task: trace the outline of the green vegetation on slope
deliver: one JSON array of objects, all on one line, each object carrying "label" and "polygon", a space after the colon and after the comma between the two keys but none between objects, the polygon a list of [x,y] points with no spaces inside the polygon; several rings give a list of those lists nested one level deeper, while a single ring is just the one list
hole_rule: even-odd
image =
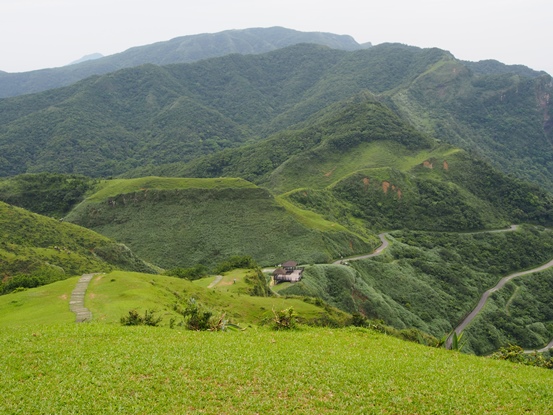
[{"label": "green vegetation on slope", "polygon": [[147,413],[258,413],[271,414],[294,413],[317,414],[325,413],[360,414],[383,412],[398,414],[429,413],[499,414],[548,413],[553,397],[551,389],[551,371],[528,367],[415,345],[362,329],[312,329],[293,332],[248,329],[244,332],[206,333],[147,327],[123,327],[115,325],[85,324],[65,326],[28,326],[16,331],[6,330],[0,334],[0,347],[4,352],[0,365],[4,389],[0,411],[8,413],[20,411],[31,413],[92,412]]},{"label": "green vegetation on slope", "polygon": [[[468,157],[465,152],[437,149],[432,156],[421,163],[403,172],[394,168],[377,168],[361,170],[342,179],[325,189],[301,189],[286,195],[287,199],[301,207],[321,214],[326,219],[341,224],[361,234],[360,226],[370,229],[393,229],[462,230],[496,228],[523,221],[548,225],[552,223],[553,197],[536,186],[505,176],[485,163]],[[404,167],[412,167],[405,163]]]},{"label": "green vegetation on slope", "polygon": [[5,328],[3,329],[30,325],[65,324],[75,322],[75,314],[70,311],[69,304],[71,293],[75,287],[79,277],[72,277],[64,280],[50,283],[44,286],[39,287],[17,292],[13,292],[8,295],[0,296],[0,327]]},{"label": "green vegetation on slope", "polygon": [[[303,44],[261,55],[240,56],[233,55],[186,65],[171,65],[164,67],[145,65],[86,80],[67,88],[0,101],[0,174],[5,176],[38,171],[81,173],[98,177],[124,173],[132,168],[148,166],[148,175],[158,175],[155,165],[186,162],[201,156],[259,141],[273,133],[286,132],[321,111],[333,111],[333,105],[360,94],[377,94],[378,99],[420,132],[464,148],[474,150],[503,170],[552,189],[550,140],[552,132],[553,107],[551,78],[547,74],[501,73],[485,74],[472,72],[461,62],[445,51],[388,44],[352,52],[333,50],[320,46]],[[244,174],[260,175],[264,168],[259,171],[244,171]],[[263,164],[276,163],[274,159],[265,159]]]},{"label": "green vegetation on slope", "polygon": [[136,257],[128,248],[90,230],[71,224],[61,222],[0,202],[0,275],[2,279],[0,283],[0,293],[8,292],[20,287],[34,287],[88,272],[105,271],[116,268],[149,272],[155,272],[154,268]]},{"label": "green vegetation on slope", "polygon": [[[282,295],[291,294],[317,296],[332,305],[349,312],[359,311],[370,319],[381,319],[386,323],[398,328],[416,327],[439,338],[448,333],[474,308],[484,291],[493,286],[504,276],[512,272],[531,268],[546,262],[553,257],[553,233],[530,227],[523,227],[517,231],[474,233],[436,233],[401,231],[392,232],[392,244],[383,255],[369,259],[351,262],[350,267],[335,265],[317,265],[306,269],[303,280],[278,292]],[[507,345],[513,337],[492,335],[486,335],[473,338],[472,330],[467,331],[469,341],[467,351],[480,352]],[[549,317],[542,315],[538,319],[535,313],[533,323],[549,324]],[[500,327],[501,321],[490,321],[489,326],[496,324]],[[553,331],[541,335],[553,337]],[[512,320],[519,327],[520,321]]]},{"label": "green vegetation on slope", "polygon": [[0,179],[0,200],[6,203],[24,208],[38,214],[59,218],[64,216],[78,203],[83,200],[85,193],[94,187],[95,181],[85,176],[73,175],[66,175],[50,173],[41,173],[39,174],[25,174],[6,179]]},{"label": "green vegetation on slope", "polygon": [[[293,208],[288,211],[267,191],[236,179],[191,180],[183,179],[149,179],[116,180],[112,186],[108,181],[104,188],[81,204],[68,215],[67,220],[74,222],[125,243],[143,258],[164,268],[189,267],[198,263],[211,266],[233,255],[250,255],[262,265],[273,265],[292,258],[303,263],[326,262],[343,254],[356,253],[371,251],[378,243],[374,234],[362,238],[338,225],[333,229],[332,224],[313,214],[304,217],[301,209]],[[147,186],[143,190],[132,193],[124,193],[111,197],[116,192],[125,192],[143,185]],[[163,189],[167,181],[174,190],[159,190],[157,186]]]},{"label": "green vegetation on slope", "polygon": [[179,37],[170,40],[143,46],[136,46],[123,52],[79,64],[21,73],[5,73],[0,70],[0,98],[32,93],[67,85],[90,76],[112,72],[118,69],[137,66],[148,63],[163,65],[196,61],[231,54],[256,54],[300,43],[311,43],[323,45],[336,49],[353,50],[368,46],[358,44],[351,36],[317,32],[304,32],[278,27],[270,28],[255,28],[239,30],[232,30],[211,34],[202,34]]},{"label": "green vegetation on slope", "polygon": [[144,177],[135,179],[115,179],[103,181],[95,188],[96,192],[86,199],[89,201],[99,202],[104,201],[111,197],[115,197],[120,195],[142,191],[147,191],[152,189],[159,190],[168,190],[198,188],[209,189],[240,188],[255,188],[255,185],[242,179],[224,178],[226,179],[207,179],[156,177]]},{"label": "green vegetation on slope", "polygon": [[551,306],[553,299],[553,275],[552,270],[542,272],[513,279],[504,288],[492,294],[483,310],[465,330],[468,336],[470,348],[478,354],[487,355],[509,344],[516,344],[528,350],[535,349],[541,349],[553,339],[553,310]]}]

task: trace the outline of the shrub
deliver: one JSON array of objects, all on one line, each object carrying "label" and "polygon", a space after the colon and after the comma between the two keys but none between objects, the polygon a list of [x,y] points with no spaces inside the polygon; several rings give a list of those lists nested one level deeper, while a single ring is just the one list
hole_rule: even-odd
[{"label": "shrub", "polygon": [[190,298],[185,308],[183,308],[178,304],[175,305],[174,309],[184,317],[184,321],[180,324],[185,326],[188,330],[201,331],[224,331],[227,326],[227,321],[224,313],[219,317],[214,317],[214,313],[210,310],[207,309],[197,302],[194,298]]},{"label": "shrub", "polygon": [[238,269],[242,268],[247,269],[254,269],[258,267],[256,263],[251,256],[232,256],[227,260],[218,264],[218,265],[215,269],[215,273],[219,274],[230,271],[234,269]]},{"label": "shrub", "polygon": [[293,309],[293,307],[290,307],[284,310],[276,311],[273,309],[274,318],[273,319],[273,329],[278,330],[287,330],[296,329],[297,315]]},{"label": "shrub", "polygon": [[122,325],[127,326],[147,325],[148,326],[157,326],[162,322],[162,317],[155,317],[155,311],[151,310],[146,310],[143,317],[140,315],[137,310],[130,310],[127,316],[121,317],[120,321]]},{"label": "shrub", "polygon": [[198,264],[193,267],[187,268],[174,268],[169,270],[165,272],[165,275],[186,279],[193,281],[204,277],[208,275],[208,268],[204,265]]},{"label": "shrub", "polygon": [[505,360],[530,366],[543,367],[541,368],[553,369],[553,361],[551,358],[547,359],[543,355],[536,352],[527,354],[520,346],[514,345],[508,345],[510,346],[501,348],[490,356],[490,358],[500,360]]}]

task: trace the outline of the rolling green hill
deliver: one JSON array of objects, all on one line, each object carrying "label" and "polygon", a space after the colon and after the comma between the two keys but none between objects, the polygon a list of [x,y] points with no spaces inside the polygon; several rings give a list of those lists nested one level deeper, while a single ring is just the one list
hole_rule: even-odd
[{"label": "rolling green hill", "polygon": [[233,255],[252,255],[261,265],[273,265],[293,258],[303,263],[326,262],[343,254],[371,251],[379,242],[374,233],[367,232],[361,237],[339,225],[325,220],[319,215],[280,203],[268,191],[243,180],[235,179],[176,179],[151,177],[139,179],[120,179],[100,184],[100,190],[75,208],[65,219],[116,239],[132,248],[137,254],[149,261],[165,268],[191,266],[200,263],[211,266]]},{"label": "rolling green hill", "polygon": [[[306,322],[325,324],[345,318],[344,313],[296,298],[258,298],[240,294],[240,286],[245,280],[243,269],[228,277],[242,279],[235,284],[202,289],[203,281],[192,282],[163,276],[124,272],[96,276],[90,283],[85,303],[93,312],[92,323],[75,324],[67,303],[76,278],[0,297],[0,347],[4,352],[0,367],[6,390],[0,404],[0,411],[34,413],[85,412],[170,413],[184,410],[217,414],[224,408],[231,412],[369,413],[376,411],[403,413],[463,412],[467,414],[494,413],[498,414],[547,413],[551,398],[551,371],[467,355],[406,342],[378,332],[376,328],[316,328],[303,325],[297,330],[277,331],[258,325],[272,315],[272,308],[293,307]],[[177,316],[171,305],[191,297],[217,311],[226,311],[231,319],[245,329],[220,332],[190,331],[166,321]],[[165,318],[160,327],[124,327],[116,323],[121,314],[131,309],[142,311],[149,308]],[[36,393],[45,399],[36,399]]]},{"label": "rolling green hill", "polygon": [[139,259],[126,247],[87,229],[38,215],[10,205],[0,202],[0,274],[2,278],[0,285],[0,293],[9,292],[19,287],[33,287],[89,272],[108,271],[114,269],[123,269],[150,272],[157,272],[155,268]]},{"label": "rolling green hill", "polygon": [[415,130],[370,95],[363,94],[333,106],[333,111],[324,111],[301,129],[276,134],[258,143],[206,156],[185,165],[171,165],[160,169],[162,173],[171,171],[175,174],[194,177],[238,176],[267,187],[284,199],[302,208],[317,212],[330,221],[336,222],[362,233],[355,223],[361,221],[365,229],[378,230],[406,228],[436,230],[463,230],[501,227],[511,223],[528,222],[551,224],[553,201],[551,196],[536,186],[506,176],[487,164],[454,147],[436,142]]}]

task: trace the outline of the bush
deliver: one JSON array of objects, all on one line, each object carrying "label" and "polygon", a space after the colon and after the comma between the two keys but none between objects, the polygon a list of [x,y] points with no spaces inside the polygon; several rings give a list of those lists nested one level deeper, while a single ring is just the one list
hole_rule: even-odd
[{"label": "bush", "polygon": [[148,326],[157,326],[162,322],[162,317],[155,317],[155,311],[146,310],[143,316],[140,315],[137,310],[130,310],[127,316],[121,317],[120,321],[122,325],[127,326],[147,325]]},{"label": "bush", "polygon": [[195,280],[200,279],[208,275],[208,268],[204,265],[198,264],[193,267],[187,268],[174,268],[169,270],[165,272],[165,275],[171,276],[179,278],[191,280],[191,281]]},{"label": "bush", "polygon": [[180,324],[185,326],[188,330],[201,331],[224,331],[227,326],[227,321],[224,313],[219,317],[214,317],[214,313],[210,310],[206,309],[193,298],[190,298],[187,304],[184,308],[177,304],[173,309],[183,316],[185,320]]},{"label": "bush", "polygon": [[293,309],[293,306],[283,310],[277,311],[273,310],[274,317],[273,320],[273,329],[278,330],[287,330],[296,329],[297,315]]},{"label": "bush", "polygon": [[230,271],[234,269],[254,269],[258,267],[256,263],[251,256],[232,256],[227,260],[218,264],[218,265],[215,269],[215,273],[219,274]]},{"label": "bush", "polygon": [[519,346],[515,345],[508,345],[510,346],[501,348],[490,356],[493,359],[510,361],[516,363],[532,366],[540,367],[549,369],[553,369],[553,360],[550,358],[545,358],[543,355],[536,352],[528,354]]}]

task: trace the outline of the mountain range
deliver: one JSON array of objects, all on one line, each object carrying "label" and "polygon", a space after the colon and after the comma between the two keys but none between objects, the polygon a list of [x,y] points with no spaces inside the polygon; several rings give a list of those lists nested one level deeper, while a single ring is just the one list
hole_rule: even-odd
[{"label": "mountain range", "polygon": [[467,65],[440,49],[422,49],[395,44],[384,44],[367,49],[347,52],[317,45],[302,44],[259,55],[231,55],[188,64],[157,66],[149,64],[86,79],[66,87],[0,101],[0,176],[44,171],[106,176],[119,175],[132,168],[190,161],[199,156],[254,142],[299,125],[326,108],[363,91],[369,93],[421,132],[473,152],[505,172],[553,190],[553,156],[550,150],[553,137],[553,82],[548,74],[522,71],[517,67],[510,72],[500,64]]},{"label": "mountain range", "polygon": [[67,85],[93,75],[101,75],[121,69],[142,65],[148,63],[159,65],[194,62],[199,60],[231,54],[258,54],[300,43],[311,43],[323,45],[336,49],[353,50],[370,47],[370,43],[366,44],[358,44],[351,36],[317,32],[301,32],[280,27],[254,28],[242,30],[231,30],[213,34],[202,34],[180,37],[170,40],[143,46],[134,47],[120,53],[91,60],[87,59],[77,61],[68,66],[20,73],[10,73],[0,72],[0,98],[38,92]]},{"label": "mountain range", "polygon": [[[86,238],[64,230],[59,232],[75,235],[74,248],[99,271],[118,266],[117,253],[122,252],[121,268],[151,271],[214,266],[229,257],[250,255],[263,267],[293,258],[310,266],[302,283],[280,287],[282,295],[314,296],[346,311],[377,319],[401,329],[413,327],[437,337],[452,330],[484,290],[505,273],[537,266],[553,255],[550,232],[543,228],[553,223],[553,102],[553,82],[550,75],[521,66],[507,66],[495,61],[465,62],[438,48],[423,49],[399,44],[359,45],[351,37],[317,33],[304,34],[280,28],[225,32],[181,38],[54,70],[51,75],[67,86],[35,93],[16,92],[18,82],[5,81],[17,95],[0,100],[0,200],[88,228]],[[54,239],[29,241],[29,246],[21,247],[33,227],[38,234],[54,232],[43,228],[70,225],[2,205],[2,217],[8,224],[12,215],[26,231],[20,235],[13,226],[0,251],[9,265],[3,280],[31,277],[34,270],[52,273],[51,254],[61,264]],[[470,350],[483,355],[512,340],[532,348],[553,336],[549,314],[537,305],[530,310],[519,307],[520,318],[510,320],[507,312],[493,314],[468,336]],[[495,297],[496,304],[522,304],[519,292],[530,305],[549,301],[536,283],[518,287],[508,286],[509,298]],[[380,257],[356,261],[352,267],[330,263],[342,258],[373,252],[385,233],[392,247]],[[110,247],[107,262],[95,257],[101,252],[88,238]],[[36,72],[26,79],[41,85],[47,72]],[[33,269],[12,254],[32,257]]]}]

